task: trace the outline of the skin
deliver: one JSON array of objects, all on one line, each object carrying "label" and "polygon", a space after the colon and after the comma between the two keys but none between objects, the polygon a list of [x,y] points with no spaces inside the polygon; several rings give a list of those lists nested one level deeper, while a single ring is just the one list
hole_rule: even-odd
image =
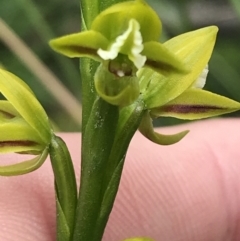
[{"label": "skin", "polygon": [[[103,240],[108,241],[120,241],[128,237],[141,236],[148,236],[158,241],[240,241],[240,145],[240,127],[239,119],[216,120],[203,121],[185,125],[162,129],[160,130],[165,133],[174,133],[181,130],[190,129],[191,131],[182,141],[169,147],[156,145],[137,133],[132,140],[128,154],[119,191]],[[16,177],[0,177],[0,240],[9,241],[51,241],[55,239],[55,210],[53,180],[50,163],[46,161],[42,167],[33,173]],[[63,134],[61,135],[69,146],[76,169],[79,170],[80,148],[76,143],[80,142],[80,134]],[[4,155],[1,159],[1,163],[7,163],[20,158],[15,155]]]}]

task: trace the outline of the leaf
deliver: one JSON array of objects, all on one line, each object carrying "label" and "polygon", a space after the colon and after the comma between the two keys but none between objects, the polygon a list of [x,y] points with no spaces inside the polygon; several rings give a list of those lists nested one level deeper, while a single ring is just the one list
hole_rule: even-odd
[{"label": "leaf", "polygon": [[65,143],[61,138],[57,136],[53,136],[49,148],[49,153],[53,171],[55,179],[55,188],[57,195],[57,201],[61,207],[61,211],[64,215],[64,221],[68,227],[70,234],[72,234],[75,224],[75,216],[77,201],[77,187],[75,174],[73,165],[71,157],[67,147]]},{"label": "leaf", "polygon": [[240,109],[240,103],[230,99],[210,92],[200,89],[190,88],[181,95],[172,101],[161,107],[157,108],[153,108],[150,113],[153,116],[169,116],[181,119],[186,119],[190,120],[199,119],[215,116],[228,113],[233,112]]},{"label": "leaf", "polygon": [[57,213],[57,241],[70,241],[70,234],[69,227],[68,227],[66,219],[60,204],[58,199],[56,196]]},{"label": "leaf", "polygon": [[147,138],[153,142],[157,144],[164,145],[169,145],[174,144],[181,140],[189,131],[187,130],[176,134],[170,135],[165,135],[158,133],[155,132],[153,128],[152,121],[151,116],[150,118],[149,112],[146,112],[142,119],[142,121],[139,127],[139,131]]}]

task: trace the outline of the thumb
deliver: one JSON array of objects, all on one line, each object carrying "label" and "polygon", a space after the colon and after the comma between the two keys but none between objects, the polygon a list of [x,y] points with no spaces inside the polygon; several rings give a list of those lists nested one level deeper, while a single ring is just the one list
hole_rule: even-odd
[{"label": "thumb", "polygon": [[122,240],[128,237],[145,236],[150,237],[158,241],[194,241],[240,240],[240,152],[239,148],[240,132],[239,120],[228,120],[217,120],[205,121],[163,129],[167,133],[173,133],[190,128],[190,133],[181,141],[174,145],[166,147],[153,144],[138,133],[131,143],[127,157],[118,195],[105,234],[104,241]]}]

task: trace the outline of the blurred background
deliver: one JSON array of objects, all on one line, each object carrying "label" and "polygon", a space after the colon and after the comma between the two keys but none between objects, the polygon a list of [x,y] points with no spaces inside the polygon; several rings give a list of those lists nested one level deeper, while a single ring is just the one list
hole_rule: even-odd
[{"label": "blurred background", "polygon": [[[80,29],[79,0],[51,0],[47,1],[35,0],[1,0],[0,11],[0,65],[10,71],[14,73],[27,82],[27,84],[31,87],[50,117],[56,130],[61,131],[81,131],[81,81],[79,75],[79,61],[76,59],[69,59],[55,53],[48,46],[48,41],[52,38],[66,34],[76,32]],[[161,40],[162,42],[176,35],[205,26],[212,25],[216,25],[220,28],[215,49],[209,65],[210,70],[207,83],[205,89],[224,95],[235,100],[240,101],[240,0],[235,0],[146,0],[158,13],[161,18],[164,31]],[[171,118],[161,118],[154,124],[159,125],[171,125],[184,122]],[[233,116],[240,117],[240,112],[225,116],[226,117]]]}]

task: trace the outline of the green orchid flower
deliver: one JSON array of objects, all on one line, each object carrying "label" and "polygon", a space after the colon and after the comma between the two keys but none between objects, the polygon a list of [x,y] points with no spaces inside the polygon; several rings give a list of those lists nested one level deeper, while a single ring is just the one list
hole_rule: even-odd
[{"label": "green orchid flower", "polygon": [[100,13],[93,21],[90,29],[83,32],[66,36],[52,40],[50,44],[54,50],[69,57],[88,57],[100,62],[94,78],[96,91],[108,103],[122,107],[130,105],[139,98],[145,103],[145,112],[139,128],[140,132],[153,141],[160,144],[167,145],[175,143],[184,137],[189,131],[184,131],[174,135],[164,135],[154,132],[152,125],[152,119],[162,116],[170,116],[183,119],[201,119],[235,111],[239,109],[239,103],[218,95],[202,90],[205,83],[208,71],[208,64],[214,45],[218,29],[214,26],[204,28],[177,36],[162,44],[158,42],[161,31],[161,23],[156,13],[143,0],[135,0],[114,5]]},{"label": "green orchid flower", "polygon": [[95,85],[97,92],[103,99],[112,104],[123,106],[131,104],[139,95],[139,82],[136,76],[137,71],[144,67],[148,67],[166,76],[173,72],[180,73],[186,73],[187,69],[181,60],[167,48],[158,41],[161,33],[161,22],[156,13],[143,0],[137,0],[120,3],[112,6],[99,14],[94,20],[89,30],[55,39],[50,42],[51,47],[56,51],[69,57],[88,57],[100,62],[102,62],[95,76]]},{"label": "green orchid flower", "polygon": [[7,166],[0,166],[0,175],[8,176],[25,174],[36,169],[42,165],[48,154],[48,149],[52,136],[52,132],[47,115],[29,87],[19,78],[6,70],[0,69],[0,93],[7,99],[3,100],[0,100],[0,153],[7,153],[12,152],[37,155],[35,158],[19,163]]},{"label": "green orchid flower", "polygon": [[182,139],[189,131],[184,131],[174,135],[164,135],[154,132],[152,124],[152,118],[157,118],[163,116],[173,117],[181,119],[192,120],[206,118],[232,112],[240,109],[240,103],[227,98],[202,89],[205,84],[208,71],[208,64],[215,42],[218,28],[214,26],[204,28],[183,34],[171,39],[164,44],[165,47],[171,49],[176,56],[183,60],[184,64],[189,68],[190,72],[185,74],[173,72],[167,76],[160,75],[158,73],[146,68],[138,72],[138,77],[140,80],[140,89],[142,93],[141,97],[144,101],[146,106],[146,111],[139,128],[140,132],[153,142],[163,145],[167,145],[175,143]]}]

